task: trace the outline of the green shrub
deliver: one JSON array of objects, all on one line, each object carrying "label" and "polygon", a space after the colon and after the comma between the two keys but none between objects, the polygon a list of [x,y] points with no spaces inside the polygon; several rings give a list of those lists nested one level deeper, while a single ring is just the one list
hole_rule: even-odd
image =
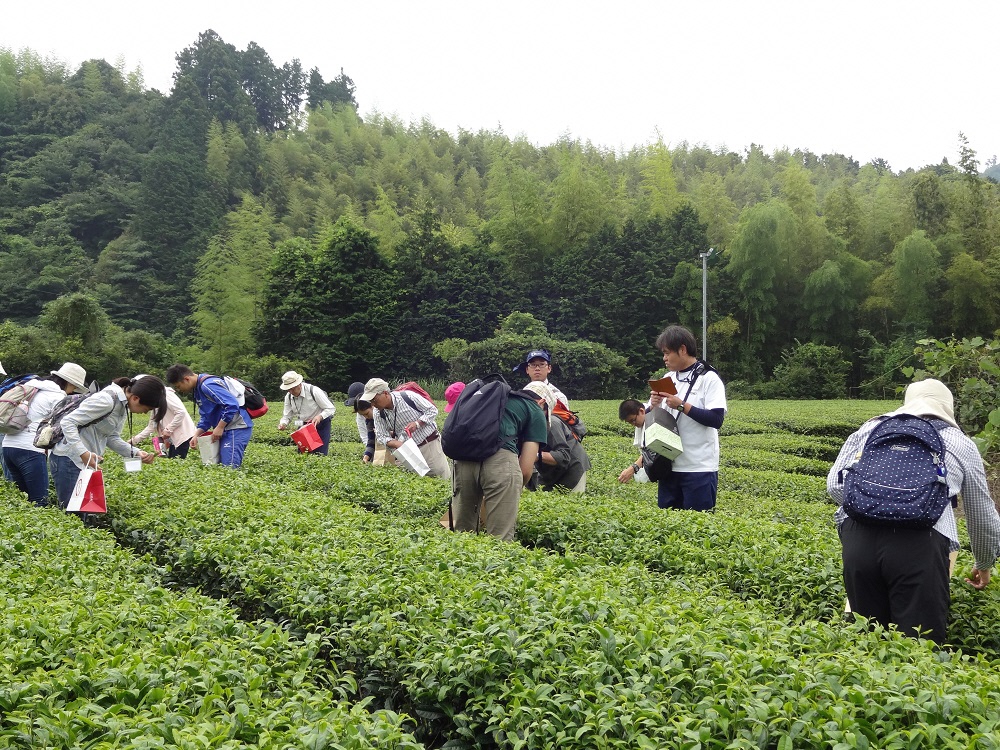
[{"label": "green shrub", "polygon": [[815,399],[839,399],[847,396],[847,377],[851,366],[839,348],[807,342],[782,353],[782,361],[775,369],[773,379],[759,389],[763,398]]}]

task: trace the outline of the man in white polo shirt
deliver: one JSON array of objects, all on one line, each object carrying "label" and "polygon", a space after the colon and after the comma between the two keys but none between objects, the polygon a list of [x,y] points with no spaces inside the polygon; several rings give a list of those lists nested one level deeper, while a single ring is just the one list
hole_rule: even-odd
[{"label": "man in white polo shirt", "polygon": [[713,510],[716,504],[719,463],[719,434],[727,409],[725,387],[717,372],[699,360],[696,341],[690,330],[681,326],[669,326],[658,337],[655,345],[662,353],[668,376],[673,382],[675,393],[651,392],[651,408],[667,408],[675,416],[684,451],[673,461],[672,475],[658,482],[658,507],[668,509]]}]

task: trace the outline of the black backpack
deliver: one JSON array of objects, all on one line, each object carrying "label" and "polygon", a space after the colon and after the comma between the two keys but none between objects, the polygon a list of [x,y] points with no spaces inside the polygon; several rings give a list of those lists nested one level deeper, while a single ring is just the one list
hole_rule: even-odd
[{"label": "black backpack", "polygon": [[512,390],[501,375],[495,374],[470,382],[460,395],[446,419],[441,433],[442,449],[446,456],[455,460],[481,462],[493,456],[503,445],[516,435],[501,435],[501,421],[509,397],[521,398],[536,404],[538,398],[533,394]]}]

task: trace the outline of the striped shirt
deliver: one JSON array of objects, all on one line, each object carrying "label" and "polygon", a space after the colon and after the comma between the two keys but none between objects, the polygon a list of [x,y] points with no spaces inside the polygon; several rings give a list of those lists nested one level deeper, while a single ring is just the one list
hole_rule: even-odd
[{"label": "striped shirt", "polygon": [[420,444],[437,432],[436,421],[438,410],[434,404],[415,392],[389,391],[394,408],[383,410],[374,407],[373,414],[376,441],[384,445],[390,440],[406,440],[405,427],[413,421],[420,420],[422,424],[410,436]]},{"label": "striped shirt", "polygon": [[[983,461],[974,443],[958,428],[949,425],[939,431],[946,450],[945,463],[950,497],[961,494],[964,512],[976,569],[990,571],[1000,554],[1000,519],[988,488]],[[863,448],[868,436],[882,418],[876,418],[868,421],[847,439],[827,477],[827,491],[840,506],[834,517],[838,527],[848,517],[842,506],[844,486],[840,478],[840,472],[854,461],[855,457]],[[955,515],[950,503],[933,528],[950,540],[950,551],[956,551],[960,549]]]}]

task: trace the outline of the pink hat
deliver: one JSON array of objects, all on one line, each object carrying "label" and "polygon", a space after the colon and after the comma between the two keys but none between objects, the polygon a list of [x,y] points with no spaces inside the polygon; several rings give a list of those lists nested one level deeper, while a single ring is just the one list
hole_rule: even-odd
[{"label": "pink hat", "polygon": [[446,403],[445,412],[449,414],[452,410],[456,401],[465,388],[465,382],[454,382],[447,387],[444,392]]}]

